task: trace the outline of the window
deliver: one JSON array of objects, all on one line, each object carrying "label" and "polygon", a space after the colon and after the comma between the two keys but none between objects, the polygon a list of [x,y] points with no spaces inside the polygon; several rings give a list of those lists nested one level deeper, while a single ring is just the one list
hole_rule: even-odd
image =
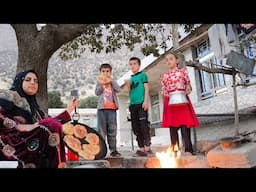
[{"label": "window", "polygon": [[[251,59],[255,59],[256,55],[256,43],[253,41],[248,41],[245,46],[246,46],[244,50],[244,52],[245,56],[246,56]],[[248,83],[251,82],[255,82],[256,80],[256,76],[252,76],[246,75],[246,79]],[[253,71],[253,75],[256,75],[256,66],[255,66]]]},{"label": "window", "polygon": [[151,117],[152,123],[160,122],[161,121],[160,114],[160,109],[159,100],[159,96],[157,95],[153,95],[155,96],[151,96]]},{"label": "window", "polygon": [[207,55],[208,53],[209,55],[210,50],[209,41],[207,40],[208,41],[204,41],[198,45],[197,52],[197,58],[201,58]]},{"label": "window", "polygon": [[[242,51],[243,54],[247,57],[251,59],[255,59],[256,57],[256,42],[255,44],[256,38],[256,25],[254,24],[240,24],[240,30],[238,31],[239,33],[240,47]],[[241,83],[252,83],[256,82],[256,66],[254,66],[253,75],[248,75],[241,73],[239,73],[239,77],[241,78]]]},{"label": "window", "polygon": [[[200,87],[200,93],[201,99],[205,99],[214,96],[218,91],[220,89],[224,87],[226,83],[225,84],[225,79],[224,74],[216,73],[215,74],[211,74],[201,70],[198,70],[198,74]],[[209,44],[209,40],[207,40],[197,45],[196,50],[196,57],[202,65],[207,67],[210,68],[217,68],[217,67],[222,65],[222,64],[214,55],[210,48]]]}]

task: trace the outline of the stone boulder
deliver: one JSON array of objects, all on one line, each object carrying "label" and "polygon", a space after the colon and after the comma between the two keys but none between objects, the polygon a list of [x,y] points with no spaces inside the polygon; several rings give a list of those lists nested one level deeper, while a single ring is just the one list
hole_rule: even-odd
[{"label": "stone boulder", "polygon": [[199,141],[197,141],[197,150],[199,153],[203,153],[206,154],[212,149],[219,145],[219,141],[202,140],[201,140]]}]

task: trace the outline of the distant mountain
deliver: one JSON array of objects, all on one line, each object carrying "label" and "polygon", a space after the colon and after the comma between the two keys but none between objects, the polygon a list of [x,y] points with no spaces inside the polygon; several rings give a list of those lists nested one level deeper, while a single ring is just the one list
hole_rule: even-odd
[{"label": "distant mountain", "polygon": [[[120,77],[129,70],[128,61],[130,57],[135,56],[142,58],[143,56],[140,51],[140,47],[138,45],[133,52],[131,52],[125,48],[123,48],[114,53],[107,54],[103,53],[98,54],[92,53],[88,50],[78,59],[74,60],[64,61],[58,56],[58,51],[52,56],[49,62],[48,73],[48,87],[49,91],[55,90],[59,90],[62,96],[63,101],[66,102],[69,98],[71,89],[78,89],[79,91],[80,98],[85,98],[94,95],[94,90],[96,83],[96,77],[99,73],[99,66],[103,63],[108,63],[112,65],[113,69],[113,75],[115,80]],[[0,88],[9,88],[13,80],[15,74],[17,62],[17,44],[15,34],[13,30],[10,25],[4,24],[0,24]]]},{"label": "distant mountain", "polygon": [[48,86],[49,90],[59,90],[61,93],[61,95],[68,99],[70,95],[70,91],[73,89],[78,89],[80,97],[83,98],[94,95],[94,90],[96,83],[96,77],[99,73],[99,68],[102,63],[110,63],[113,69],[112,73],[115,80],[120,77],[129,70],[128,59],[133,56],[137,56],[142,58],[142,54],[138,50],[135,52],[131,52],[125,49],[121,49],[115,53],[107,54],[103,53],[97,54],[86,51],[82,56],[82,57],[76,60],[64,61],[59,58],[56,52],[52,57],[49,63],[48,78]]},{"label": "distant mountain", "polygon": [[17,44],[15,32],[11,26],[12,25],[6,24],[0,24],[0,52],[8,50],[17,52]]},{"label": "distant mountain", "polygon": [[8,50],[4,51],[0,51],[0,89],[3,89],[10,88],[12,82],[14,78],[16,69],[17,61],[17,52],[13,51],[9,51]]}]

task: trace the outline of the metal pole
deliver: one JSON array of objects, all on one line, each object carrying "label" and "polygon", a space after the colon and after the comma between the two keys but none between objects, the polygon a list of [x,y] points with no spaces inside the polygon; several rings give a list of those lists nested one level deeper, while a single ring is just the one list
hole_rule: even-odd
[{"label": "metal pole", "polygon": [[194,150],[196,153],[197,149],[197,141],[196,128],[193,128],[193,132],[194,144]]},{"label": "metal pole", "polygon": [[134,146],[133,137],[133,133],[132,129],[130,129],[131,131],[131,143],[132,151],[134,151]]},{"label": "metal pole", "polygon": [[239,133],[239,117],[238,110],[237,95],[236,84],[236,80],[235,75],[236,77],[236,71],[234,70],[232,75],[233,79],[233,86],[232,84],[233,88],[234,102],[234,116],[235,120],[234,124],[235,128],[235,135],[236,137]]}]

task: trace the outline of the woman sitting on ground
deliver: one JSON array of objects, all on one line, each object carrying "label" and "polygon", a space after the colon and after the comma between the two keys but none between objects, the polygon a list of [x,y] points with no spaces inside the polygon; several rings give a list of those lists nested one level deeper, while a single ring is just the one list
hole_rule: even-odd
[{"label": "woman sitting on ground", "polygon": [[71,120],[70,114],[77,105],[77,101],[72,101],[68,108],[64,112],[53,118],[47,117],[38,104],[36,99],[36,95],[38,91],[38,76],[34,70],[26,70],[17,74],[10,90],[0,90],[0,160],[18,160],[18,168],[66,168],[66,160],[64,143],[62,139],[63,138],[62,125],[63,124]]}]

